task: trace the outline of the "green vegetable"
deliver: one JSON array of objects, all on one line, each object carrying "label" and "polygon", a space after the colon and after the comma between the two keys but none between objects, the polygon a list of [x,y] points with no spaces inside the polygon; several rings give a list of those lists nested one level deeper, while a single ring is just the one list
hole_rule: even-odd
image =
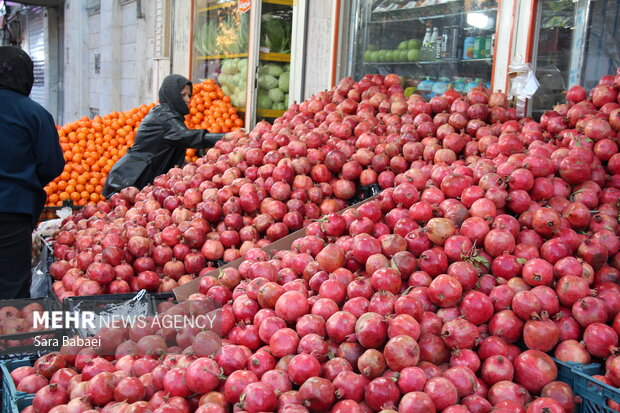
[{"label": "green vegetable", "polygon": [[241,53],[247,51],[248,43],[248,38],[249,16],[246,16],[250,13],[246,13],[240,16],[236,14],[232,14],[228,15],[224,18],[222,17],[216,30],[216,38],[217,52],[223,54],[232,54]]},{"label": "green vegetable", "polygon": [[261,87],[265,89],[272,89],[277,87],[278,85],[278,81],[274,76],[267,74],[263,74],[258,77],[258,82]]},{"label": "green vegetable", "polygon": [[232,88],[231,88],[227,85],[222,85],[222,87],[221,88],[223,93],[228,96],[232,95]]},{"label": "green vegetable", "polygon": [[284,96],[284,101],[285,105],[288,105],[289,99],[289,95],[287,92]]},{"label": "green vegetable", "polygon": [[277,64],[269,63],[270,64],[265,64],[262,68],[260,72],[268,74],[274,77],[279,77],[283,72],[282,66],[281,66]]},{"label": "green vegetable", "polygon": [[270,89],[268,93],[269,98],[275,103],[279,103],[284,101],[284,94],[281,89],[274,88],[276,89]]},{"label": "green vegetable", "polygon": [[221,70],[222,73],[227,74],[233,75],[239,72],[238,65],[237,67],[237,62],[233,59],[224,59],[223,62]]},{"label": "green vegetable", "polygon": [[257,106],[258,108],[267,109],[271,109],[273,103],[271,99],[269,97],[266,90],[262,89],[259,89],[257,96]]},{"label": "green vegetable", "polygon": [[290,14],[286,13],[265,13],[262,17],[261,30],[262,28],[261,46],[268,48],[270,52],[281,53],[289,53],[291,45],[291,36],[292,24]]},{"label": "green vegetable", "polygon": [[290,72],[283,72],[280,76],[278,80],[278,87],[284,92],[288,92],[289,90],[290,76]]},{"label": "green vegetable", "polygon": [[273,103],[272,108],[274,110],[286,110],[286,104],[283,102]]},{"label": "green vegetable", "polygon": [[230,83],[230,75],[224,74],[226,73],[221,73],[218,77],[218,81],[221,85],[225,85]]}]

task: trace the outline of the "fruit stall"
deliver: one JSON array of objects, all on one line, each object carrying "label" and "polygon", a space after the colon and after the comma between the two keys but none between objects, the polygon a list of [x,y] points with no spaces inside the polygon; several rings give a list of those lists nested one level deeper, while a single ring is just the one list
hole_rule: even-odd
[{"label": "fruit stall", "polygon": [[[195,89],[187,125],[230,133],[203,154],[188,153],[187,160],[142,189],[127,187],[107,200],[76,201],[78,206],[45,241],[50,245],[50,296],[40,302],[5,302],[0,309],[0,344],[3,411],[26,413],[138,413],[262,413],[371,413],[579,413],[620,412],[620,67],[605,65],[592,40],[597,2],[539,2],[527,33],[548,39],[532,44],[514,42],[528,50],[533,74],[542,74],[540,63],[549,50],[548,9],[572,25],[587,13],[589,29],[572,35],[590,39],[578,73],[561,71],[568,81],[552,103],[535,95],[521,114],[507,92],[491,88],[499,80],[494,54],[477,57],[498,32],[496,24],[506,1],[396,1],[352,2],[356,28],[347,29],[356,39],[343,55],[352,71],[332,88],[293,103],[294,71],[263,57],[296,49],[284,16],[295,26],[295,2],[264,0],[260,3],[195,2],[194,64]],[[77,121],[59,129],[69,167],[60,201],[73,199],[66,186],[80,184],[81,168],[105,170],[133,140],[136,127],[151,107],[147,106],[128,112]],[[72,326],[66,314],[97,309],[98,318],[135,315],[146,323],[113,324],[94,329]],[[41,315],[61,308],[65,313],[62,329],[36,327]],[[164,321],[179,316],[187,323],[200,317],[215,320],[208,325],[166,325]],[[446,58],[434,32],[458,52]],[[272,112],[260,114],[261,96],[269,98]],[[435,76],[449,76],[448,86],[439,88]],[[89,166],[91,140],[99,157]],[[436,82],[429,91],[422,82]]]}]

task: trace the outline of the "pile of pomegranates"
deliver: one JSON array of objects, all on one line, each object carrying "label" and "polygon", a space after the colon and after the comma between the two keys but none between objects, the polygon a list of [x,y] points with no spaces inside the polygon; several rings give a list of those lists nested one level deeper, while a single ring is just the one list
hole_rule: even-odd
[{"label": "pile of pomegranates", "polygon": [[[167,289],[207,271],[209,261],[245,256],[238,268],[224,268],[218,277],[203,277],[189,301],[221,304],[222,347],[212,357],[192,351],[200,331],[149,331],[147,343],[138,343],[144,336],[132,329],[116,332],[114,356],[94,348],[65,347],[22,375],[41,375],[31,411],[59,413],[98,410],[105,412],[391,412],[573,412],[579,400],[569,386],[557,380],[557,368],[551,356],[563,361],[604,364],[606,373],[595,378],[620,387],[620,358],[616,355],[620,330],[620,241],[619,235],[620,161],[618,150],[620,76],[603,78],[589,95],[579,86],[567,92],[567,102],[544,114],[539,123],[530,118],[517,119],[504,94],[477,87],[464,96],[450,90],[428,102],[415,94],[405,100],[396,76],[369,75],[357,82],[344,78],[337,87],[292,107],[272,125],[260,123],[250,134],[232,133],[196,164],[173,170],[142,191],[129,189],[115,198],[69,218],[55,240],[56,265],[54,272],[60,294],[116,292],[115,281],[127,288]],[[359,207],[339,212],[358,186],[377,183],[384,192]],[[269,255],[259,247],[303,225],[307,232],[288,249]],[[289,225],[294,214],[299,225]]]},{"label": "pile of pomegranates", "polygon": [[261,121],[248,136],[240,131],[230,134],[195,163],[171,170],[140,191],[128,187],[99,205],[88,205],[68,219],[53,240],[55,260],[50,269],[56,295],[60,297],[123,293],[145,289],[149,291],[168,291],[215,267],[222,261],[229,262],[242,256],[251,248],[264,246],[304,226],[326,214],[342,210],[356,195],[357,188],[378,183],[385,187],[392,186],[395,175],[407,170],[415,153],[403,152],[402,143],[415,140],[414,114],[402,112],[407,106],[398,75],[367,77],[356,83],[348,77],[332,91],[320,93],[308,101],[292,106],[273,125]]},{"label": "pile of pomegranates", "polygon": [[[43,326],[34,327],[34,318],[35,314],[45,312],[45,307],[37,300],[33,300],[27,304],[27,300],[6,300],[5,305],[0,308],[0,349],[7,349],[11,347],[32,344],[34,334],[28,334],[29,337],[19,336],[25,333],[29,333],[44,330]],[[21,309],[16,307],[17,304]]]}]

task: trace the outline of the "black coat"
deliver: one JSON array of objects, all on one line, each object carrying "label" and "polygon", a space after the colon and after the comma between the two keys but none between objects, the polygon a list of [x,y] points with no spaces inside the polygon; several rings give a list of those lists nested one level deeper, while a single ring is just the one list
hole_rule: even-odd
[{"label": "black coat", "polygon": [[46,194],[42,188],[63,172],[65,163],[56,128],[52,115],[40,105],[28,97],[33,84],[33,64],[29,56],[17,47],[1,46],[0,51],[0,214],[0,222],[14,219],[15,214],[31,215],[33,226],[37,222],[45,204]]},{"label": "black coat", "polygon": [[187,128],[182,117],[165,104],[160,104],[153,108],[140,125],[136,134],[135,143],[127,152],[114,166],[110,172],[103,190],[103,196],[108,197],[126,187],[133,186],[140,189],[153,182],[154,178],[169,171],[173,167],[182,165],[185,159],[186,147],[199,149],[212,147],[224,134],[210,134],[205,130],[199,129],[195,130]]}]

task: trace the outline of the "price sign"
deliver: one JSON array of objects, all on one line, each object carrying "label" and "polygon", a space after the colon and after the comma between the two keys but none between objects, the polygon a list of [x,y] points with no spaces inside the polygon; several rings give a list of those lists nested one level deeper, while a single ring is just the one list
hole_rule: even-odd
[{"label": "price sign", "polygon": [[244,13],[250,10],[251,8],[252,1],[250,0],[239,0],[237,8],[240,13]]}]

